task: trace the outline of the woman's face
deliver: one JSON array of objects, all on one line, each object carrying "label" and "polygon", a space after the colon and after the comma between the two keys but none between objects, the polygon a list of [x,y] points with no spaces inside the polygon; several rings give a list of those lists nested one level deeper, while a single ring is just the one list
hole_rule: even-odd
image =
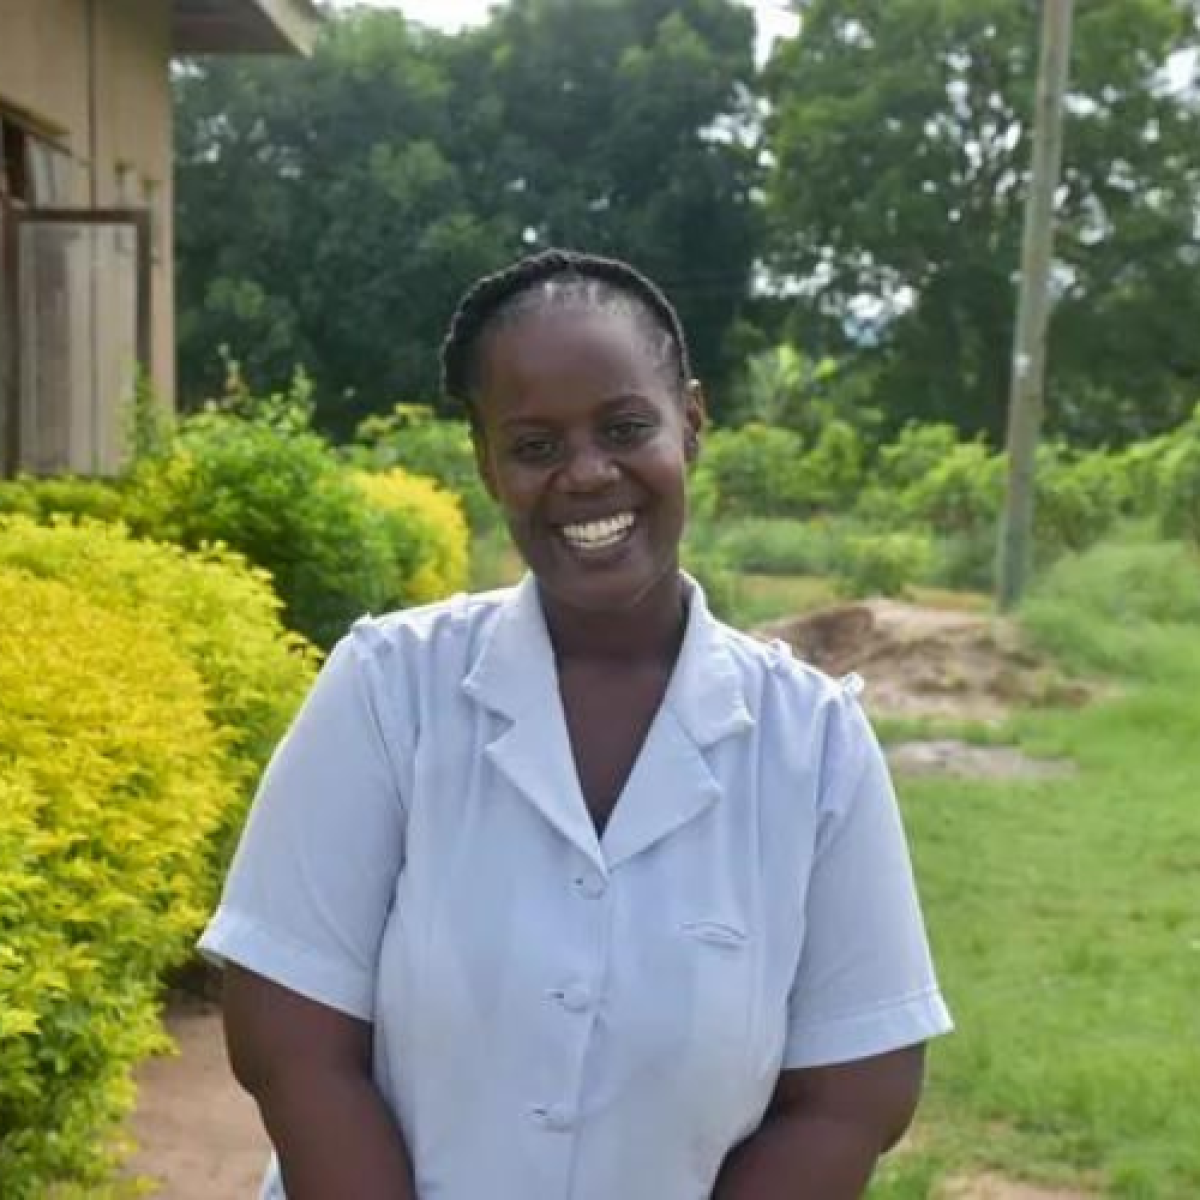
[{"label": "woman's face", "polygon": [[590,611],[630,610],[678,567],[678,551],[686,516],[686,472],[696,453],[703,412],[698,386],[681,397],[630,316],[602,310],[571,309],[530,313],[486,336],[481,352],[476,448],[483,480],[503,511],[515,544],[547,595],[567,606]]}]

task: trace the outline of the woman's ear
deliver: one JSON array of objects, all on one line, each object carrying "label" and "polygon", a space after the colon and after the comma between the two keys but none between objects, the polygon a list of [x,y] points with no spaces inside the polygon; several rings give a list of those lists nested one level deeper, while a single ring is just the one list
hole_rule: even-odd
[{"label": "woman's ear", "polygon": [[685,456],[688,463],[693,463],[699,459],[701,438],[706,422],[706,402],[702,386],[698,380],[691,380],[687,386],[685,394],[685,428],[684,432],[685,442]]}]

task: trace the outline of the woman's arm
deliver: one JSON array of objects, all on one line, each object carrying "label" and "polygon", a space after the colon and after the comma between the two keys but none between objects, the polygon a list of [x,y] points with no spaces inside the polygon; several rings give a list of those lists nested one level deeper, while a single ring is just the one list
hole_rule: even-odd
[{"label": "woman's arm", "polygon": [[783,1071],[763,1126],[731,1154],[719,1177],[712,1200],[856,1200],[863,1195],[880,1156],[897,1143],[907,1129],[917,1108],[923,1077],[924,1046],[918,1046],[836,1066]]},{"label": "woman's arm", "polygon": [[409,1158],[401,1133],[373,1081],[371,1071],[372,1025],[310,1000],[253,973],[229,963],[225,980],[224,1019],[229,1058],[236,1078],[254,1098],[279,1159],[288,1200],[417,1200]]}]

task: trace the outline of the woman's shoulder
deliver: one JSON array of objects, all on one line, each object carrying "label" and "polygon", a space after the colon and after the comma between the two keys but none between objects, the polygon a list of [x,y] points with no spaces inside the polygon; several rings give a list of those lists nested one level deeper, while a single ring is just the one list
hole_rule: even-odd
[{"label": "woman's shoulder", "polygon": [[425,658],[442,656],[457,649],[463,650],[474,643],[482,630],[488,627],[512,596],[513,588],[477,593],[458,593],[442,601],[378,614],[365,614],[354,621],[342,641],[352,646],[359,658],[379,663],[399,661],[414,666]]},{"label": "woman's shoulder", "polygon": [[860,699],[866,684],[856,672],[836,678],[798,656],[790,644],[781,638],[750,634],[721,625],[721,636],[742,677],[742,691],[761,736],[769,740],[789,759],[794,757],[823,771],[855,773],[876,739]]},{"label": "woman's shoulder", "polygon": [[797,655],[793,647],[781,637],[742,631],[717,620],[716,625],[722,642],[741,672],[745,683],[756,685],[753,689],[799,705],[822,707],[856,699],[863,689],[863,680],[856,674],[835,677]]}]

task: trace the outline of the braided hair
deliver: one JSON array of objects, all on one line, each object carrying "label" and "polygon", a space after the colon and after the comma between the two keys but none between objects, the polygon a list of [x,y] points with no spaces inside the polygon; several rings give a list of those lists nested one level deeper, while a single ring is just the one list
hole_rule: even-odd
[{"label": "braided hair", "polygon": [[486,333],[519,316],[538,311],[571,306],[628,314],[643,331],[657,360],[669,373],[670,381],[682,391],[691,379],[691,364],[686,338],[677,312],[658,286],[628,263],[613,259],[562,250],[549,250],[516,262],[498,273],[483,277],[466,293],[454,315],[441,352],[443,386],[446,395],[465,404],[473,419],[480,364],[480,350]]}]

